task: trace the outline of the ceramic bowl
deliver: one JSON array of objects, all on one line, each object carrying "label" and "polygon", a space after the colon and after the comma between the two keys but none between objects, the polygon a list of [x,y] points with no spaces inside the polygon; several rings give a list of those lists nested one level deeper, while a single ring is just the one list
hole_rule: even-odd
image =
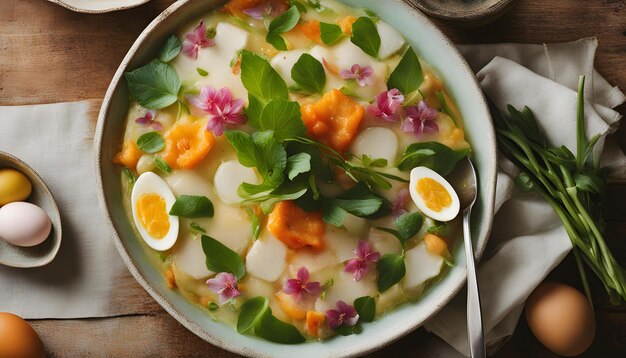
[{"label": "ceramic bowl", "polygon": [[103,13],[127,9],[135,7],[150,1],[148,0],[47,0],[54,3],[76,12],[87,13]]},{"label": "ceramic bowl", "polygon": [[31,247],[21,247],[10,244],[3,240],[0,240],[0,264],[13,267],[22,268],[30,268],[43,266],[48,264],[54,259],[58,252],[60,247],[62,236],[62,232],[60,215],[54,197],[42,179],[32,168],[22,161],[14,156],[4,152],[0,151],[0,169],[11,168],[15,169],[26,175],[32,184],[32,192],[30,196],[26,201],[36,205],[43,209],[50,218],[52,223],[52,229],[49,237],[41,244]]},{"label": "ceramic bowl", "polygon": [[453,23],[458,25],[471,27],[483,25],[494,21],[502,16],[513,7],[517,0],[407,0],[416,6],[427,14]]},{"label": "ceramic bowl", "polygon": [[[158,16],[140,35],[127,54],[113,78],[102,104],[95,137],[95,153],[99,198],[112,231],[113,239],[125,263],[138,282],[178,321],[201,338],[219,347],[245,356],[264,357],[337,357],[361,355],[376,350],[413,331],[447,304],[463,286],[466,276],[464,252],[461,244],[454,252],[455,266],[447,272],[440,282],[429,289],[418,302],[401,306],[372,323],[365,325],[362,334],[336,338],[323,342],[313,342],[296,345],[281,345],[237,333],[234,328],[212,320],[200,307],[186,300],[177,292],[168,288],[161,274],[151,264],[124,211],[119,167],[113,165],[112,158],[120,146],[129,104],[129,93],[123,78],[123,72],[139,67],[157,56],[160,47],[168,35],[176,32],[179,27],[224,2],[222,1],[200,0],[183,0],[175,3]],[[479,198],[472,217],[473,233],[477,257],[482,254],[491,228],[496,176],[496,152],[495,135],[488,109],[481,91],[471,70],[454,46],[422,13],[400,0],[377,1],[373,0],[342,0],[342,2],[355,7],[368,7],[404,34],[418,54],[435,67],[461,110],[469,139],[473,147],[473,155],[479,176]]]}]

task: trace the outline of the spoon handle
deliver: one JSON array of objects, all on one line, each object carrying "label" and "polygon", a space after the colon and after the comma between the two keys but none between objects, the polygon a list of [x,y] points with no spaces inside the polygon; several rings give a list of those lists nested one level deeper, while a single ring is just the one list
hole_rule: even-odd
[{"label": "spoon handle", "polygon": [[470,230],[470,221],[471,207],[463,211],[463,225],[464,239],[467,267],[467,322],[468,336],[470,347],[470,357],[475,358],[482,358],[486,357],[484,338],[482,316],[479,292],[477,280],[473,247]]}]

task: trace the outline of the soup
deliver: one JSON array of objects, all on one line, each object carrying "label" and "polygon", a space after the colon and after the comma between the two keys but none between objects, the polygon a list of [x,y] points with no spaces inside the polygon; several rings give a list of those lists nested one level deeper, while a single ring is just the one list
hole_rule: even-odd
[{"label": "soup", "polygon": [[124,75],[132,97],[119,152],[113,160],[120,165],[125,208],[139,239],[170,288],[202,307],[206,314],[247,334],[286,344],[359,333],[361,326],[401,304],[418,302],[422,293],[453,265],[451,253],[459,235],[459,198],[445,178],[459,160],[469,153],[469,144],[465,141],[461,116],[433,68],[420,59],[400,33],[369,10],[349,8],[335,1],[231,0],[222,7],[201,16],[167,39],[155,60]]}]

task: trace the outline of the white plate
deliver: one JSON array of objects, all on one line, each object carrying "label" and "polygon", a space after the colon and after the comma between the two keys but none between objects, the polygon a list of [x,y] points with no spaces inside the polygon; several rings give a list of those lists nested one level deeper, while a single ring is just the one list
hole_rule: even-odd
[{"label": "white plate", "polygon": [[121,10],[138,6],[149,1],[150,0],[47,0],[76,12],[87,13],[102,13]]}]

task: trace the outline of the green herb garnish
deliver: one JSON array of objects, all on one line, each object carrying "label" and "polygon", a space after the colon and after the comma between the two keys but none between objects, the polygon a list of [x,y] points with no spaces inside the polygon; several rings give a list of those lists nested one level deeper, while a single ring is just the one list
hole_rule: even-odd
[{"label": "green herb garnish", "polygon": [[201,240],[203,251],[206,257],[206,266],[210,271],[217,272],[226,272],[231,273],[236,276],[237,280],[239,280],[246,274],[245,265],[241,256],[218,241],[207,235],[202,235]]},{"label": "green herb garnish", "polygon": [[370,296],[362,296],[364,297],[357,298],[354,302],[354,307],[359,315],[359,322],[363,321],[364,322],[371,322],[375,319],[376,305],[374,298]]},{"label": "green herb garnish", "polygon": [[380,48],[381,40],[375,24],[371,18],[367,17],[360,17],[352,24],[352,31],[351,42],[363,50],[367,54],[375,58],[377,57]]},{"label": "green herb garnish", "polygon": [[378,271],[379,275],[377,283],[378,291],[382,293],[384,292],[400,281],[406,275],[406,269],[403,255],[393,254],[385,254],[379,260],[376,267]]},{"label": "green herb garnish", "polygon": [[200,233],[206,233],[206,230],[199,224],[195,222],[191,222],[189,226],[193,230]]},{"label": "green herb garnish", "polygon": [[305,342],[304,338],[295,327],[279,320],[272,315],[271,307],[269,309],[269,300],[265,297],[258,296],[248,300],[242,305],[237,323],[237,331],[240,333],[253,333],[258,336],[273,342],[288,344],[295,344]]},{"label": "green herb garnish", "polygon": [[205,196],[201,196],[179,195],[168,214],[187,218],[208,217],[213,217],[214,213],[213,203]]},{"label": "green herb garnish", "polygon": [[299,174],[306,173],[311,170],[311,156],[307,153],[299,153],[291,156],[287,158],[286,173],[289,179],[293,181]]},{"label": "green herb garnish", "polygon": [[286,51],[287,47],[285,42],[281,35],[283,33],[292,30],[300,19],[300,12],[296,6],[291,6],[287,11],[272,20],[269,26],[268,32],[265,40],[278,50]]},{"label": "green herb garnish", "polygon": [[149,109],[159,109],[164,108],[178,101],[178,94],[181,86],[181,82],[176,72],[170,65],[158,60],[154,60],[146,65],[135,70],[124,74],[130,93],[137,101],[142,106]]},{"label": "green herb garnish", "polygon": [[291,72],[291,77],[302,90],[312,93],[322,93],[324,89],[326,78],[324,69],[321,63],[311,55],[306,53],[301,55],[297,62],[293,65]]},{"label": "green herb garnish", "polygon": [[196,69],[199,75],[204,77],[208,76],[209,73],[205,70],[203,68],[197,67]]},{"label": "green herb garnish", "polygon": [[149,132],[142,135],[137,139],[137,145],[140,150],[146,153],[155,153],[161,151],[165,146],[165,142],[162,136],[158,132],[154,131],[153,132]]},{"label": "green herb garnish", "polygon": [[344,35],[343,31],[339,25],[330,23],[320,22],[320,37],[323,43],[329,46],[334,44],[340,40]]},{"label": "green herb garnish", "polygon": [[219,310],[219,305],[215,304],[217,303],[211,302],[208,305],[208,310],[211,311],[215,311]]},{"label": "green herb garnish", "polygon": [[166,174],[170,174],[172,172],[172,168],[161,158],[157,157],[155,157],[155,163],[156,167],[164,173]]},{"label": "green herb garnish", "polygon": [[403,171],[409,171],[418,166],[425,166],[444,176],[450,173],[454,168],[457,162],[469,154],[470,148],[454,150],[438,142],[418,142],[408,146],[402,155],[396,166]]},{"label": "green herb garnish", "polygon": [[159,59],[164,62],[167,63],[171,61],[178,56],[181,50],[182,44],[180,40],[175,35],[171,35],[166,41],[165,45],[161,50],[159,55]]},{"label": "green herb garnish", "polygon": [[413,47],[408,47],[399,63],[391,74],[387,82],[387,86],[389,89],[396,88],[402,93],[407,96],[419,88],[424,79],[423,74],[419,60],[412,48]]},{"label": "green herb garnish", "polygon": [[248,50],[243,50],[241,62],[241,79],[244,86],[256,99],[265,102],[275,98],[288,99],[288,90],[285,82],[269,63],[266,59]]},{"label": "green herb garnish", "polygon": [[455,125],[459,122],[458,121],[456,117],[448,105],[443,92],[439,91],[435,93],[437,97],[442,106],[443,111],[451,118]]},{"label": "green herb garnish", "polygon": [[136,181],[136,179],[134,175],[131,170],[125,167],[123,168],[122,169],[122,173],[123,175],[126,179],[128,183],[130,191],[131,190],[134,185]]}]

